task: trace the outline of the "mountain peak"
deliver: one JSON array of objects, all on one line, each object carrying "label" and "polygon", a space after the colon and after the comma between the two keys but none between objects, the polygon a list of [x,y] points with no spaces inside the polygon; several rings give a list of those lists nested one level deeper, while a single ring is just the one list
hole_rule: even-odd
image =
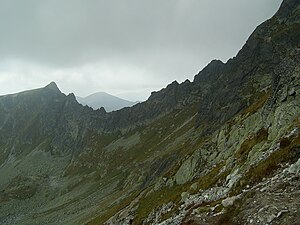
[{"label": "mountain peak", "polygon": [[52,82],[45,86],[45,88],[53,91],[61,93],[61,92],[57,85],[53,80]]},{"label": "mountain peak", "polygon": [[133,106],[135,103],[112,95],[105,92],[97,92],[95,93],[83,98],[81,97],[76,97],[77,101],[83,105],[87,105],[93,108],[94,109],[99,109],[102,111],[101,107],[107,111],[107,112],[114,111],[121,109],[121,108]]}]

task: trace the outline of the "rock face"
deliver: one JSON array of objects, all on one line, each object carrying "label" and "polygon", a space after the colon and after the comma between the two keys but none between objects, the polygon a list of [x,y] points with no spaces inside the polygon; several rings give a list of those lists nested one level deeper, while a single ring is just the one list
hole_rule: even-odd
[{"label": "rock face", "polygon": [[67,95],[60,92],[54,82],[43,88],[0,97],[0,224],[280,224],[299,224],[299,213],[300,103],[300,4],[298,0],[284,0],[278,12],[255,30],[237,56],[226,63],[214,60],[194,78],[193,82],[187,81],[182,83],[174,82],[158,92],[153,92],[147,101],[125,109],[108,113],[103,109],[95,110],[78,104],[73,94]]}]

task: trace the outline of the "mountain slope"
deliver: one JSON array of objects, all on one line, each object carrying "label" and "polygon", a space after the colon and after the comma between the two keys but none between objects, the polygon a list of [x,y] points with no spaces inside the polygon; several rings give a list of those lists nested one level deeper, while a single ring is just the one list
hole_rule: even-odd
[{"label": "mountain slope", "polygon": [[225,63],[215,60],[194,77],[194,81],[174,82],[158,92],[153,92],[147,101],[128,108],[108,113],[101,109],[95,111],[77,103],[73,94],[67,96],[60,92],[54,83],[43,88],[22,93],[0,97],[0,224],[298,224],[299,201],[300,135],[300,63],[300,34],[300,9],[298,0],[285,0],[275,16],[258,27],[236,57]]},{"label": "mountain slope", "polygon": [[77,101],[83,105],[87,105],[91,107],[96,110],[102,107],[104,107],[107,112],[115,111],[121,109],[125,107],[130,107],[137,103],[135,102],[131,102],[106,93],[104,92],[98,92],[85,97],[76,97]]}]

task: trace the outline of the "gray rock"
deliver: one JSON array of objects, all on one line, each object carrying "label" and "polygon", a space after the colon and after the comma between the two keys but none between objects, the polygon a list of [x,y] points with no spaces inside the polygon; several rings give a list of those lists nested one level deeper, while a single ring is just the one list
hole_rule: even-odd
[{"label": "gray rock", "polygon": [[182,192],[181,195],[181,201],[184,202],[189,198],[190,194],[187,192]]},{"label": "gray rock", "polygon": [[224,207],[228,207],[233,206],[234,202],[242,197],[240,196],[242,195],[239,195],[235,196],[229,197],[223,200],[222,199],[222,204]]},{"label": "gray rock", "polygon": [[298,174],[300,170],[300,157],[297,162],[293,164],[289,167],[288,172],[294,174]]}]

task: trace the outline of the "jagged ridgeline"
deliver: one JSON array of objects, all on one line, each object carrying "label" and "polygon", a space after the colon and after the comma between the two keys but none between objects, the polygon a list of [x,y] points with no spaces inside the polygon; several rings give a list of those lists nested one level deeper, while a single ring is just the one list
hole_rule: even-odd
[{"label": "jagged ridgeline", "polygon": [[73,94],[65,96],[53,82],[43,88],[0,97],[0,224],[90,224],[231,224],[300,224],[299,214],[300,206],[300,58],[300,0],[284,0],[279,10],[273,17],[257,27],[237,56],[226,63],[214,60],[190,81],[180,83],[174,82],[158,92],[153,92],[147,101],[121,110],[108,113],[103,109],[94,110],[77,102]]}]

